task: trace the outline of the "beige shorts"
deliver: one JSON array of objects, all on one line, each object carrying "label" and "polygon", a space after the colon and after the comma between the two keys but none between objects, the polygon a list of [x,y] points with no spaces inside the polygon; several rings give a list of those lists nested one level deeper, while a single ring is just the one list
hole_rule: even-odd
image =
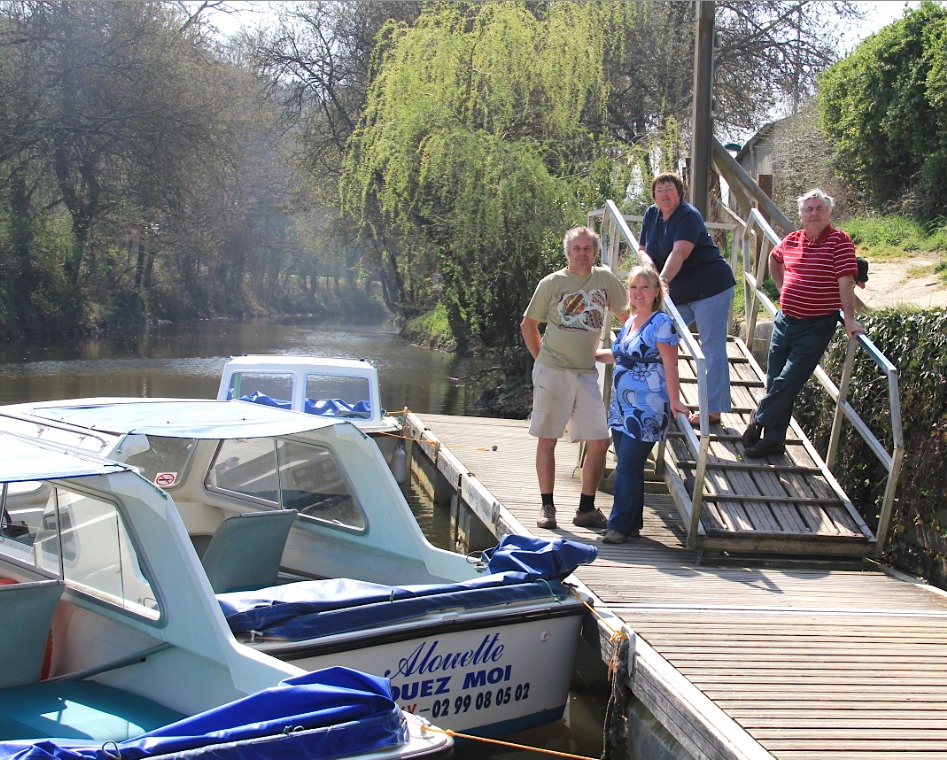
[{"label": "beige shorts", "polygon": [[561,438],[567,425],[572,442],[605,439],[609,438],[605,408],[596,373],[562,370],[535,363],[533,369],[533,404],[529,434],[539,438]]}]

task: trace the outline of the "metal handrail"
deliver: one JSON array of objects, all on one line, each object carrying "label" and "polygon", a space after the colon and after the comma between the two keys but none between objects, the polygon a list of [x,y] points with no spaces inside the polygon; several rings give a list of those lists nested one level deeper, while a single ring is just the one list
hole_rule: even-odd
[{"label": "metal handrail", "polygon": [[[843,420],[848,420],[888,473],[876,534],[875,556],[880,556],[889,530],[896,490],[904,454],[904,445],[897,369],[869,338],[866,334],[858,334],[848,341],[840,383],[838,388],[820,365],[813,374],[836,405],[825,462],[828,469],[833,472],[837,457]],[[766,279],[769,251],[781,240],[758,210],[752,208],[741,230],[743,257],[743,268],[748,340],[754,333],[758,305],[775,318],[777,308],[761,290],[760,285]],[[892,440],[892,450],[890,454],[847,400],[857,347],[863,349],[887,378]],[[751,275],[750,243],[755,233],[760,241],[756,273]]]},{"label": "metal handrail", "polygon": [[[687,444],[695,458],[696,466],[688,536],[688,548],[696,549],[699,529],[699,521],[710,440],[708,411],[708,396],[706,374],[706,360],[698,342],[693,336],[669,295],[665,301],[665,307],[673,320],[681,339],[695,361],[698,392],[698,407],[700,411],[700,434],[699,438],[683,413],[677,411],[676,416],[683,431]],[[600,219],[599,226],[602,242],[602,260],[604,265],[616,271],[621,241],[634,253],[639,263],[643,263],[638,255],[639,247],[638,241],[628,226],[626,218],[612,200],[607,200],[604,208],[589,212],[589,220]],[[665,443],[662,439],[654,460],[663,467]]]}]

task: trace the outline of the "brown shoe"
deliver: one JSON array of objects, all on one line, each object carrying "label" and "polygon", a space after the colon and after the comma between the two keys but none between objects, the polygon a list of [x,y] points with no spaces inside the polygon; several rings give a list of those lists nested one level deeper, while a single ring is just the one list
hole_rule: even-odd
[{"label": "brown shoe", "polygon": [[572,521],[576,526],[594,529],[603,529],[607,528],[607,519],[599,508],[586,512],[576,511]]},{"label": "brown shoe", "polygon": [[[692,427],[699,428],[700,424],[700,416],[699,412],[694,412],[687,418]],[[721,413],[708,413],[708,421],[711,425],[720,423],[721,419]]]},{"label": "brown shoe", "polygon": [[541,509],[541,515],[536,524],[538,528],[555,529],[557,528],[556,515],[556,510],[554,506],[550,505],[543,505]]}]

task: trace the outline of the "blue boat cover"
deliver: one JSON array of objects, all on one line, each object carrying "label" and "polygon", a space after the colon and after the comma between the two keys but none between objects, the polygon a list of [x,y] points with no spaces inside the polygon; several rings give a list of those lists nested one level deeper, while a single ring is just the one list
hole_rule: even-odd
[{"label": "blue boat cover", "polygon": [[392,698],[388,679],[377,677],[344,667],[334,667],[286,679],[276,686],[142,735],[134,739],[102,747],[45,740],[34,743],[19,741],[0,743],[0,758],[14,760],[135,760],[151,757],[198,758],[202,760],[276,760],[284,758],[352,756],[405,744],[408,740],[408,730],[399,707]]},{"label": "blue boat cover", "polygon": [[[359,401],[353,404],[340,399],[327,399],[323,400],[305,399],[304,413],[321,416],[332,417],[338,416],[343,417],[359,417],[370,418],[372,414],[370,401]],[[261,392],[255,391],[247,395],[241,396],[239,400],[269,406],[285,409],[292,409],[292,402],[275,399]]]},{"label": "blue boat cover", "polygon": [[486,575],[459,583],[393,586],[342,578],[290,583],[257,590],[218,594],[217,598],[232,631],[236,634],[252,632],[297,641],[395,623],[450,609],[474,609],[542,599],[561,601],[570,591],[561,581],[578,566],[593,561],[597,554],[596,547],[563,539],[546,540],[511,534],[483,555],[488,559]]}]

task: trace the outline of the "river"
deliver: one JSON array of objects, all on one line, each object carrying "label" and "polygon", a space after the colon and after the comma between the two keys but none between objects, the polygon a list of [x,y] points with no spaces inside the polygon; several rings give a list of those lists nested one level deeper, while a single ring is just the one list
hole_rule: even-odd
[{"label": "river", "polygon": [[[417,413],[476,415],[462,379],[478,370],[478,362],[413,346],[402,340],[391,322],[358,323],[286,319],[242,321],[217,320],[188,323],[160,324],[132,328],[91,339],[15,345],[0,343],[0,404],[50,399],[107,396],[160,397],[215,397],[223,365],[232,356],[251,353],[310,354],[335,357],[370,359],[379,372],[382,405],[392,412],[408,408]],[[565,720],[506,738],[512,743],[593,758],[600,757],[605,694],[583,686],[580,677],[572,692]],[[478,743],[458,746],[453,756],[459,760],[524,760],[541,756],[534,751]],[[432,506],[416,494],[408,493],[423,528],[433,531],[445,524],[445,519],[431,519]],[[432,543],[444,545],[443,536],[428,534]]]}]

